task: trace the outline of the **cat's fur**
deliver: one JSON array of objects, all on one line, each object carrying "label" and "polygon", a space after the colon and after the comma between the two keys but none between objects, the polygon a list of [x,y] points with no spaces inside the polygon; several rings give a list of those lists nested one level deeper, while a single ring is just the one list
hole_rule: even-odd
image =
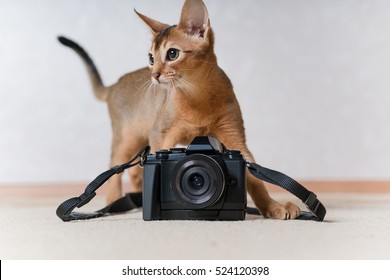
[{"label": "cat's fur", "polygon": [[[242,116],[239,105],[234,94],[232,85],[228,77],[218,66],[214,50],[214,35],[211,28],[207,10],[202,0],[186,0],[183,7],[179,24],[174,26],[164,24],[138,13],[140,17],[151,29],[153,36],[149,57],[151,63],[148,67],[125,75],[115,84],[109,87],[105,87],[92,61],[81,47],[72,41],[62,37],[59,41],[75,50],[83,59],[87,66],[95,94],[98,98],[107,102],[112,123],[113,134],[111,164],[112,166],[126,162],[143,146],[150,145],[153,150],[167,149],[178,144],[187,145],[197,135],[213,136],[230,149],[240,150],[247,160],[254,162],[254,158],[247,147]],[[248,172],[248,191],[256,206],[264,216],[280,219],[293,219],[299,216],[300,209],[292,203],[281,205],[270,197],[263,183]],[[121,178],[115,175],[108,183],[108,204],[122,196]],[[138,192],[142,187],[142,175],[140,169],[133,168],[129,171],[131,184]]]}]

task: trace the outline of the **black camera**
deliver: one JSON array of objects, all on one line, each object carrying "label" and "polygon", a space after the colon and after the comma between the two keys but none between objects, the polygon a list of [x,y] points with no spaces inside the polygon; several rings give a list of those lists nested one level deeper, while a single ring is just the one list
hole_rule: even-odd
[{"label": "black camera", "polygon": [[148,155],[144,165],[143,180],[143,220],[244,220],[247,202],[246,195],[246,182],[245,161],[239,151],[227,149],[213,137],[200,136],[195,138],[187,148],[174,148],[157,151],[156,154]]}]

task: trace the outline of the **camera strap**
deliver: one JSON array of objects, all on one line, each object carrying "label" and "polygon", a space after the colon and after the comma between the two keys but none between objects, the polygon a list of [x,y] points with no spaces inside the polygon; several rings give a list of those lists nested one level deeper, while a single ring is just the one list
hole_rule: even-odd
[{"label": "camera strap", "polygon": [[115,201],[111,204],[99,210],[92,213],[88,213],[72,212],[76,207],[80,208],[91,201],[96,196],[96,190],[100,187],[110,178],[114,175],[122,173],[125,170],[139,164],[142,166],[146,159],[146,157],[150,151],[150,147],[146,146],[141,149],[130,161],[124,164],[115,166],[96,177],[92,182],[88,184],[83,194],[78,197],[74,197],[67,200],[58,206],[56,213],[59,218],[65,222],[73,220],[82,220],[91,219],[103,216],[110,213],[115,213],[128,211],[137,208],[142,207],[142,193],[131,193]]},{"label": "camera strap", "polygon": [[[139,151],[130,161],[124,164],[115,166],[96,177],[92,182],[88,184],[83,194],[77,197],[70,198],[59,205],[56,211],[57,216],[65,222],[75,220],[83,220],[101,217],[108,214],[124,212],[142,207],[142,192],[133,193],[129,193],[104,208],[91,213],[72,212],[76,207],[80,208],[90,202],[96,196],[96,190],[104,184],[111,177],[122,172],[127,169],[137,165],[142,165],[146,161],[146,157],[150,151],[150,147],[146,146]],[[264,181],[281,187],[298,197],[308,208],[310,212],[301,211],[301,215],[297,219],[306,220],[323,221],[326,214],[326,210],[322,203],[318,200],[316,195],[288,176],[280,172],[263,167],[255,163],[246,162],[246,166],[252,175]],[[261,215],[257,208],[247,207],[247,214]]]},{"label": "camera strap", "polygon": [[[306,212],[302,211],[299,219],[306,220],[310,220],[323,221],[326,214],[326,210],[324,206],[317,198],[316,194],[310,191],[303,186],[299,183],[290,177],[278,171],[277,171],[263,167],[255,163],[247,162],[246,165],[251,174],[257,178],[269,183],[279,186],[288,191],[300,199],[307,207],[310,212]],[[255,208],[247,208],[247,213],[252,214],[257,214],[259,211]]]}]

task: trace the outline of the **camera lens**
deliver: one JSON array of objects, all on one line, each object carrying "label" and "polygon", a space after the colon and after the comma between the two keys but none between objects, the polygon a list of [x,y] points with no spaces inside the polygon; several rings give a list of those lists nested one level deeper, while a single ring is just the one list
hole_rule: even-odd
[{"label": "camera lens", "polygon": [[212,205],[217,202],[222,195],[225,187],[225,180],[223,171],[220,165],[215,160],[208,156],[200,154],[194,154],[183,158],[183,159],[178,162],[172,176],[171,183],[171,187],[177,198],[190,209],[201,209]]},{"label": "camera lens", "polygon": [[211,180],[210,175],[204,167],[200,166],[193,166],[182,173],[182,177],[180,181],[181,187],[181,192],[188,197],[192,198],[194,197],[197,199],[208,191],[210,187],[212,179]]},{"label": "camera lens", "polygon": [[194,175],[190,177],[189,181],[190,187],[196,190],[197,190],[201,189],[204,185],[204,180],[203,176],[202,176],[198,174],[194,174]]}]

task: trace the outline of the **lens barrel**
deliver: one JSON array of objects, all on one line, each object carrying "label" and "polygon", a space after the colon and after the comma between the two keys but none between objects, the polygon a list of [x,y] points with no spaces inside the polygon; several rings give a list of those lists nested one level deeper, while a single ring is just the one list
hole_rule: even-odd
[{"label": "lens barrel", "polygon": [[202,209],[213,205],[220,199],[225,189],[225,178],[224,173],[219,163],[209,156],[201,154],[192,154],[181,159],[176,165],[171,178],[171,187],[178,200],[191,209]]}]

